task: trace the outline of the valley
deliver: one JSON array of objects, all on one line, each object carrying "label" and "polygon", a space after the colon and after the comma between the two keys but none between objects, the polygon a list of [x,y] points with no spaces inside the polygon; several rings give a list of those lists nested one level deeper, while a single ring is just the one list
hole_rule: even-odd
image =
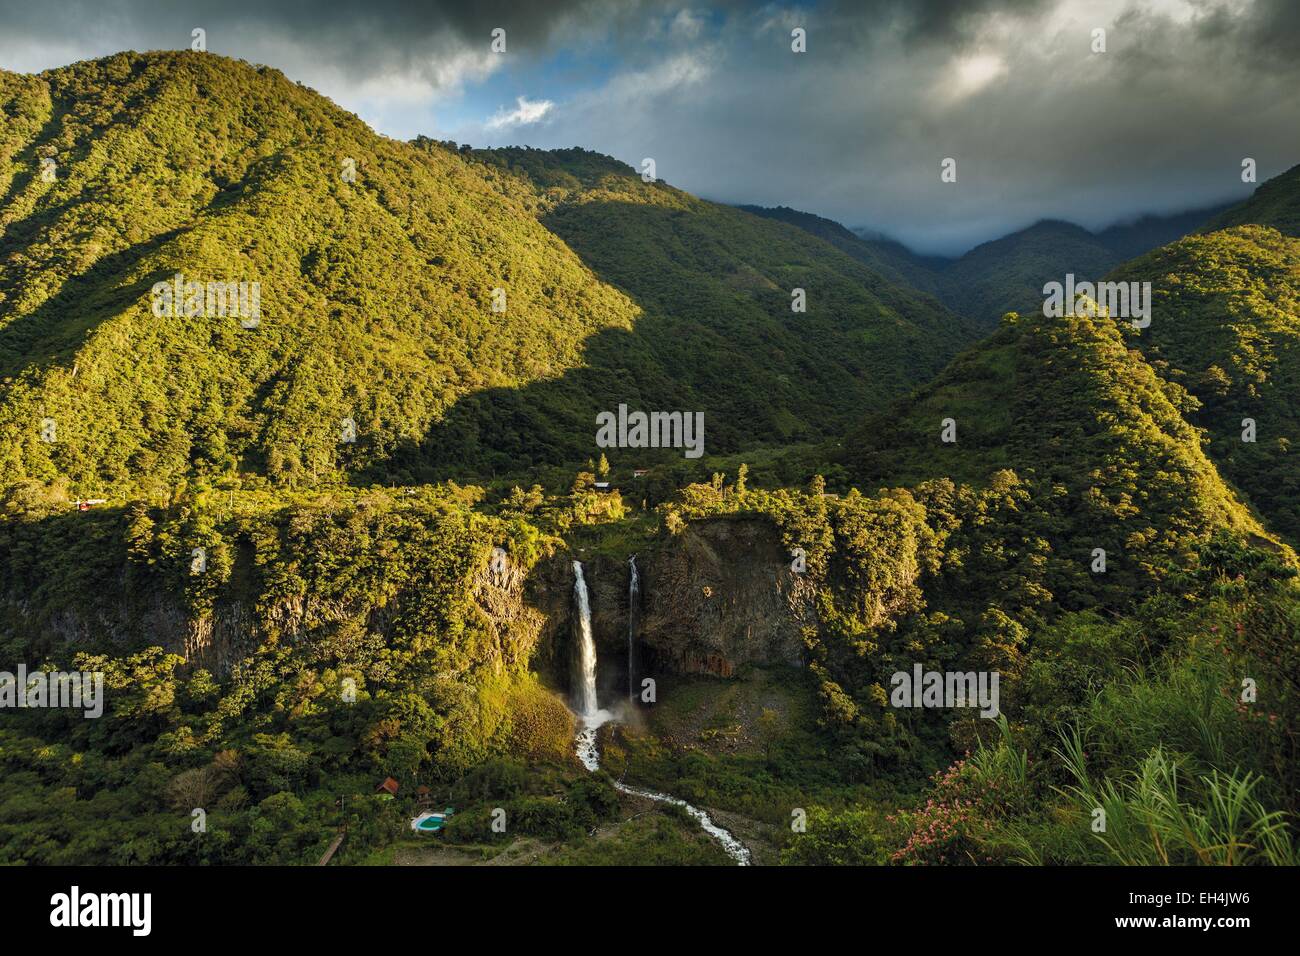
[{"label": "valley", "polygon": [[[484,148],[387,137],[279,70],[199,52],[122,53],[34,74],[0,72],[0,672],[73,670],[103,677],[102,716],[51,708],[7,709],[0,724],[0,864],[311,865],[344,833],[329,865],[1296,865],[1300,740],[1300,467],[1300,166],[1264,184],[1248,202],[1094,232],[1051,220],[941,262],[800,211],[712,203],[589,149]],[[898,675],[976,693],[897,697]],[[440,831],[412,830],[417,814],[448,809]],[[59,175],[37,174],[51,152]],[[1117,289],[1142,292],[1126,310]]]}]

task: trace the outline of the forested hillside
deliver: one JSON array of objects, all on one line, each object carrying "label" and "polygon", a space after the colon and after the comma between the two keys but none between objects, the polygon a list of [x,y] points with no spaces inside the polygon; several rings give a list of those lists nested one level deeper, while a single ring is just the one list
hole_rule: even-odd
[{"label": "forested hillside", "polygon": [[743,207],[761,215],[792,223],[828,241],[890,279],[934,296],[955,312],[966,317],[987,333],[1005,312],[1030,310],[1043,300],[1042,286],[1049,281],[1062,282],[1070,272],[1080,281],[1096,281],[1124,261],[1189,234],[1226,207],[1218,206],[1169,216],[1149,215],[1095,232],[1058,220],[1045,220],[978,246],[955,259],[917,255],[898,243],[862,231],[853,232],[833,221],[787,208]]},{"label": "forested hillside", "polygon": [[1168,378],[1186,387],[1199,402],[1189,419],[1209,433],[1208,451],[1225,474],[1293,544],[1300,542],[1300,467],[1294,449],[1300,438],[1300,241],[1295,210],[1300,207],[1300,171],[1298,167],[1262,185],[1251,199],[1218,218],[1207,231],[1171,244],[1124,265],[1112,276],[1123,281],[1151,281],[1154,294],[1152,323],[1139,340],[1149,360]]},{"label": "forested hillside", "polygon": [[1250,199],[1229,209],[1209,222],[1202,231],[1209,232],[1232,226],[1254,224],[1268,226],[1290,236],[1300,236],[1300,188],[1296,185],[1300,179],[1300,165],[1260,185]]},{"label": "forested hillside", "polygon": [[[122,54],[33,76],[0,75],[0,668],[101,672],[108,688],[101,718],[53,707],[6,710],[0,723],[0,863],[314,863],[346,826],[339,862],[725,863],[731,860],[683,808],[627,789],[650,786],[713,812],[756,862],[797,864],[1296,863],[1300,602],[1297,598],[1300,258],[1292,220],[1297,170],[1194,236],[1198,212],[1096,233],[1048,221],[943,264],[793,210],[721,207],[587,150],[479,149],[426,139],[395,142],[276,71],[206,54]],[[704,412],[705,456],[595,446],[595,414],[618,407]],[[1153,283],[1152,324],[1142,329],[1092,308],[1054,319],[1041,315],[1043,280],[1112,277]],[[995,713],[896,703],[891,684],[915,668],[999,679]],[[260,283],[255,315],[190,300],[188,282]],[[573,705],[587,652],[604,722],[583,730],[600,766],[578,762],[574,733],[592,710]],[[437,837],[411,828],[425,806],[457,809]]]},{"label": "forested hillside", "polygon": [[[808,234],[691,198],[663,184],[646,184],[618,163],[572,154],[543,160],[563,174],[566,161],[593,161],[601,173],[578,190],[536,188],[519,162],[472,156],[429,141],[408,145],[378,137],[355,118],[275,71],[197,54],[124,54],[31,77],[3,75],[6,143],[1,156],[0,459],[6,478],[65,479],[82,495],[162,488],[186,476],[259,478],[294,487],[345,479],[401,481],[506,470],[588,458],[595,413],[619,405],[705,411],[711,451],[832,435],[866,406],[897,395],[936,371],[971,336],[939,304],[892,285]],[[182,282],[259,282],[260,314],[255,328],[230,315],[154,315],[152,288],[179,274]],[[791,311],[793,289],[807,290],[807,312]],[[345,418],[353,423],[356,440],[340,441]],[[40,426],[55,422],[52,442]]]},{"label": "forested hillside", "polygon": [[943,284],[939,275],[951,262],[940,257],[926,257],[915,254],[899,243],[856,233],[836,222],[825,218],[785,207],[768,208],[753,206],[741,206],[747,211],[794,225],[835,245],[847,254],[859,260],[890,279],[936,296],[940,296]]},{"label": "forested hillside", "polygon": [[[923,599],[888,628],[859,633],[863,639],[936,660],[953,645],[972,655],[947,667],[991,666],[1002,674],[1009,722],[935,779],[924,808],[886,818],[858,811],[827,815],[823,837],[795,843],[790,859],[823,863],[843,855],[864,862],[1282,862],[1294,859],[1293,800],[1295,679],[1289,674],[1300,629],[1292,532],[1297,499],[1287,459],[1295,315],[1291,240],[1266,227],[1240,227],[1182,240],[1123,267],[1115,278],[1151,280],[1158,291],[1152,326],[1139,331],[1092,308],[1064,318],[1008,314],[994,337],[965,353],[917,394],[868,419],[843,443],[849,483],[865,489],[906,484],[942,543],[942,557],[917,577]],[[1240,422],[1220,420],[1228,398],[1283,432],[1264,446],[1241,442]],[[827,672],[858,706],[871,698],[862,670],[841,666]],[[1268,673],[1270,705],[1261,714],[1235,674]],[[1082,822],[1100,806],[1121,825],[1090,841]],[[1243,831],[1226,821],[1229,803],[1252,820]],[[1235,737],[1260,750],[1249,756],[1223,743]],[[1214,360],[1233,374],[1190,371]],[[970,741],[960,720],[950,727],[959,746]]]},{"label": "forested hillside", "polygon": [[1172,381],[1181,384],[1198,400],[1188,419],[1208,432],[1207,450],[1227,478],[1242,490],[1278,532],[1300,544],[1300,461],[1295,450],[1300,442],[1300,241],[1266,226],[1238,226],[1184,239],[1125,265],[1113,277],[1127,281],[1150,281],[1155,292],[1151,325],[1140,339],[1146,357]]}]

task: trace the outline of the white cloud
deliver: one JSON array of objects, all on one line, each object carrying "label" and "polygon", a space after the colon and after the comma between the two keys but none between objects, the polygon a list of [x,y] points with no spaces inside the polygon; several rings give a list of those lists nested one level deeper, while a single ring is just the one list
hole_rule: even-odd
[{"label": "white cloud", "polygon": [[957,57],[943,73],[936,91],[936,98],[942,102],[955,102],[974,95],[1000,77],[1006,74],[1008,69],[1006,61],[996,54],[983,53]]},{"label": "white cloud", "polygon": [[499,130],[511,127],[535,124],[548,115],[555,105],[551,100],[529,100],[521,95],[517,100],[517,108],[511,111],[499,110],[486,124],[486,129]]},{"label": "white cloud", "polygon": [[687,9],[682,9],[674,18],[670,27],[671,34],[676,38],[688,40],[695,40],[700,34],[704,24],[704,19]]},{"label": "white cloud", "polygon": [[631,70],[616,75],[602,88],[587,95],[589,99],[597,103],[617,104],[626,99],[659,96],[685,87],[697,85],[709,77],[713,71],[712,61],[721,54],[712,46],[705,46],[694,52],[684,52],[669,57],[645,69]]}]

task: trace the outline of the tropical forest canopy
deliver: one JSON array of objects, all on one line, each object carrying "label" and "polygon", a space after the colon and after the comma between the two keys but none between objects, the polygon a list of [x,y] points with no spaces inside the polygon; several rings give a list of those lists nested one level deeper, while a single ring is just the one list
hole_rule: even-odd
[{"label": "tropical forest canopy", "polygon": [[[201,53],[125,53],[35,75],[0,75],[0,667],[103,672],[108,695],[101,719],[59,709],[5,710],[0,721],[0,861],[10,863],[314,863],[346,820],[345,863],[381,860],[410,837],[404,795],[419,785],[458,806],[445,841],[489,858],[520,835],[547,845],[555,863],[726,863],[683,812],[625,821],[614,773],[726,813],[770,863],[1296,863],[1300,501],[1300,167],[1264,185],[1246,204],[1098,233],[1046,222],[945,264],[796,211],[724,207],[595,153],[394,142],[278,71]],[[711,536],[760,527],[782,554],[801,554],[799,662],[715,678],[664,671],[668,694],[645,721],[605,738],[605,771],[591,775],[575,762],[563,623],[573,560],[624,567],[629,555],[656,556],[706,598],[719,583],[693,579]],[[595,415],[618,408],[704,413],[705,454],[595,446]],[[998,716],[892,705],[891,676],[915,667],[1000,674]],[[1144,329],[1092,306],[1047,318],[1038,288],[1069,273],[1152,284],[1152,323]],[[184,307],[186,282],[258,283],[256,316]],[[519,823],[507,836],[489,826],[496,807]],[[404,788],[397,802],[373,792],[389,776]],[[617,837],[597,842],[592,829],[622,820]],[[790,830],[791,808],[808,808],[806,829]],[[207,813],[203,840],[189,825],[194,807]],[[738,566],[767,559],[746,551],[724,556]],[[1102,836],[1090,827],[1100,806],[1112,824]]]}]

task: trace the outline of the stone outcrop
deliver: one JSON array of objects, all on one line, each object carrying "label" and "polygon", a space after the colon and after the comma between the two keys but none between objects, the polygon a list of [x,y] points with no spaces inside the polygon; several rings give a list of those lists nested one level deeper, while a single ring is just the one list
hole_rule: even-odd
[{"label": "stone outcrop", "polygon": [[[643,600],[638,639],[642,674],[707,674],[731,678],[746,666],[799,665],[803,657],[802,628],[815,623],[812,586],[792,570],[776,529],[763,519],[727,517],[692,522],[680,535],[662,538],[637,554]],[[583,561],[598,657],[598,690],[602,701],[613,699],[627,692],[628,557],[571,552],[558,555],[535,568],[528,585],[528,601],[545,616],[536,663],[556,684],[566,685],[569,656],[572,652],[573,583],[572,560]]]}]

